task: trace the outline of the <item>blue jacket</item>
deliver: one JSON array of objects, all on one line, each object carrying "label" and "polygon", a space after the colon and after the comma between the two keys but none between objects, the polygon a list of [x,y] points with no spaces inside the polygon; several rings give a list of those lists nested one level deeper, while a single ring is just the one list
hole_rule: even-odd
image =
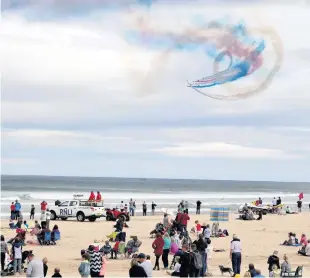
[{"label": "blue jacket", "polygon": [[21,209],[21,204],[18,202],[16,202],[15,205],[15,211],[20,211]]}]

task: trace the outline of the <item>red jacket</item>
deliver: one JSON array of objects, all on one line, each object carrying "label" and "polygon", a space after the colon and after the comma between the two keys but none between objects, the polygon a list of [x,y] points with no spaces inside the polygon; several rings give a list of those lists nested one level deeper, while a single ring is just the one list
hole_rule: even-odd
[{"label": "red jacket", "polygon": [[189,219],[190,221],[190,216],[189,218],[188,214],[184,213],[183,212],[180,218],[180,222],[182,226],[183,225],[187,226],[187,223]]},{"label": "red jacket", "polygon": [[41,205],[41,210],[45,211],[47,207],[47,203],[46,202],[42,202]]},{"label": "red jacket", "polygon": [[95,194],[92,192],[90,195],[89,200],[95,200]]},{"label": "red jacket", "polygon": [[10,207],[11,211],[15,211],[15,205],[13,203]]},{"label": "red jacket", "polygon": [[154,249],[154,254],[157,255],[162,255],[163,253],[164,241],[162,237],[157,237],[159,238],[156,238],[152,244],[152,248]]},{"label": "red jacket", "polygon": [[101,201],[102,198],[100,193],[97,193],[96,200],[97,201]]}]

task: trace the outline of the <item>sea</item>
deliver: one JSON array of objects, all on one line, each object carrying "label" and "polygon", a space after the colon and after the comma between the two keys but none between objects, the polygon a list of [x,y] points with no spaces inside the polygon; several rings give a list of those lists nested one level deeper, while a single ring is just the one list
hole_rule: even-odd
[{"label": "sea", "polygon": [[68,200],[73,199],[73,194],[84,194],[85,198],[88,198],[90,191],[100,191],[106,208],[111,208],[119,206],[122,200],[125,204],[129,202],[130,198],[136,201],[137,213],[142,213],[142,202],[147,202],[149,212],[152,200],[157,205],[156,210],[160,211],[164,209],[175,211],[180,201],[185,200],[189,201],[189,212],[195,212],[196,201],[200,200],[202,203],[201,213],[207,213],[212,207],[229,207],[232,212],[237,212],[238,207],[243,204],[251,202],[261,197],[264,204],[271,204],[273,197],[281,197],[283,203],[295,207],[300,192],[304,192],[304,207],[309,208],[310,196],[310,183],[304,182],[266,182],[244,181],[212,180],[161,179],[151,178],[125,178],[93,177],[25,176],[1,175],[1,211],[0,218],[9,218],[10,205],[12,201],[20,200],[24,217],[30,212],[31,205],[34,204],[37,212],[39,212],[40,204],[44,199],[50,205],[54,205],[55,200]]}]

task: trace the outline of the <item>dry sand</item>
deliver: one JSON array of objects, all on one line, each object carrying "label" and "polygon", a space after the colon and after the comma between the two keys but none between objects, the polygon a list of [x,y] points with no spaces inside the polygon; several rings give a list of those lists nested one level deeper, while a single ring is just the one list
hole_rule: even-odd
[{"label": "dry sand", "polygon": [[[217,238],[212,240],[213,247],[226,249],[226,252],[220,253],[213,252],[213,256],[209,264],[209,271],[215,276],[220,276],[218,265],[232,266],[229,259],[229,244],[232,234],[236,233],[241,239],[243,246],[242,277],[249,263],[253,263],[257,269],[261,269],[263,275],[268,276],[267,266],[266,262],[268,257],[274,250],[278,250],[281,261],[284,254],[288,254],[293,270],[299,265],[304,265],[304,277],[310,277],[310,258],[297,255],[298,247],[287,247],[279,245],[287,238],[288,231],[295,232],[300,237],[301,233],[306,233],[310,238],[310,213],[305,212],[297,215],[287,215],[283,216],[273,215],[264,216],[263,221],[247,221],[233,220],[237,215],[231,215],[229,222],[222,223],[220,228],[227,228],[231,236],[224,238]],[[77,270],[80,263],[80,250],[88,247],[96,239],[101,240],[105,240],[107,235],[112,231],[113,222],[109,222],[102,220],[92,223],[85,221],[83,224],[74,220],[70,221],[52,221],[51,226],[58,224],[61,234],[61,240],[57,246],[28,246],[23,248],[33,250],[35,254],[38,258],[48,257],[49,265],[48,278],[52,275],[52,270],[56,267],[60,267],[63,277],[78,277],[79,275]],[[128,239],[130,235],[137,235],[143,243],[139,251],[152,256],[152,263],[154,259],[151,246],[153,239],[150,238],[149,233],[154,227],[157,222],[161,221],[162,216],[136,216],[128,223],[130,228],[126,229]],[[128,273],[130,261],[126,259],[122,260],[108,260],[106,277],[129,277]],[[194,220],[210,223],[208,215],[190,215],[191,219],[189,227],[194,226]],[[3,221],[1,227],[2,232],[5,236],[7,240],[14,235],[14,231],[7,229],[8,222]],[[158,277],[168,276],[163,270],[153,272],[153,276]],[[171,261],[172,257],[171,255],[168,260]]]}]

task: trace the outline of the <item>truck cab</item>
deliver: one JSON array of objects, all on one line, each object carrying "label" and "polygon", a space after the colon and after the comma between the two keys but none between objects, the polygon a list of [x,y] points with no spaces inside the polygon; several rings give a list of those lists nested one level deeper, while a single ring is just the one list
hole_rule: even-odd
[{"label": "truck cab", "polygon": [[97,221],[96,219],[101,217],[105,217],[105,212],[104,205],[103,201],[98,202],[85,199],[83,194],[74,194],[72,200],[56,201],[55,206],[51,206],[49,209],[51,214],[51,220],[61,219],[66,220],[69,218],[76,218],[78,222],[83,222],[86,218],[91,222]]}]

